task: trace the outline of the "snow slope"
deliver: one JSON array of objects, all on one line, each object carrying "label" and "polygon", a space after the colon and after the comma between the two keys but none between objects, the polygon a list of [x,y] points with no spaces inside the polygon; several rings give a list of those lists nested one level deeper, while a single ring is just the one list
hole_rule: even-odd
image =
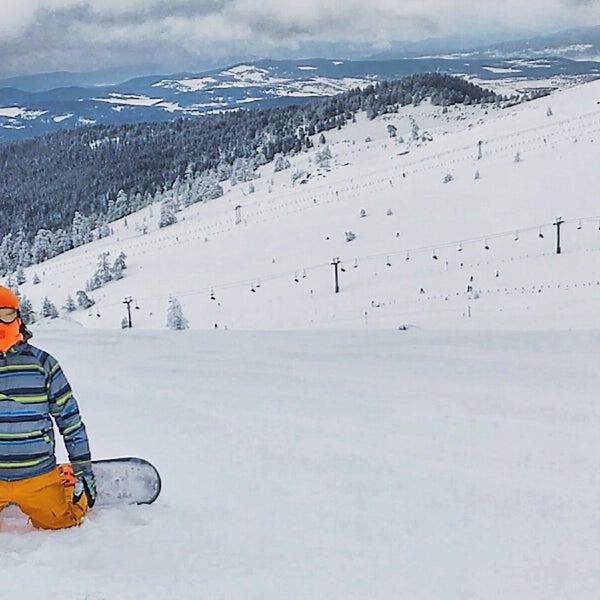
[{"label": "snow slope", "polygon": [[36,341],[60,357],[79,396],[96,455],[140,454],[153,460],[163,474],[164,491],[154,506],[94,511],[80,529],[53,533],[30,531],[21,517],[2,525],[1,569],[4,595],[28,599],[64,594],[67,574],[70,597],[80,600],[207,598],[338,598],[342,599],[441,598],[596,598],[600,587],[598,564],[599,518],[597,356],[600,349],[597,332],[448,333],[411,331],[345,332],[100,332],[61,329],[40,331]]},{"label": "snow slope", "polygon": [[[595,192],[600,125],[600,81],[503,111],[459,107],[442,114],[442,108],[425,105],[370,122],[360,119],[358,123],[326,134],[333,158],[329,169],[316,167],[315,151],[297,157],[289,170],[273,174],[271,165],[264,166],[251,194],[249,184],[238,184],[217,201],[192,206],[178,213],[179,224],[158,230],[159,206],[150,207],[114,225],[115,235],[78,249],[29,270],[29,282],[20,288],[38,309],[44,295],[60,306],[93,275],[97,256],[103,251],[127,253],[128,276],[93,293],[97,304],[91,313],[73,313],[70,317],[87,327],[115,329],[126,314],[123,299],[131,295],[139,308],[134,314],[134,327],[164,329],[169,295],[178,297],[192,328],[267,329],[361,328],[367,320],[370,327],[391,327],[403,324],[449,328],[587,327],[588,317],[582,318],[581,302],[596,303],[600,296],[596,266],[600,247],[600,209]],[[411,142],[411,116],[434,140],[418,144]],[[340,294],[333,294],[333,257],[341,258]],[[555,255],[556,216],[567,221],[561,228],[562,255]],[[292,185],[291,173],[302,169],[311,174],[306,183]],[[395,124],[405,143],[388,138],[387,124]],[[34,269],[43,281],[35,286],[30,283]],[[235,207],[240,205],[242,222],[235,225]],[[346,243],[345,231],[354,231],[357,239]],[[454,180],[442,183],[448,173]]]},{"label": "snow slope", "polygon": [[[37,307],[45,294],[60,305],[90,277],[100,251],[128,254],[127,276],[96,291],[94,309],[34,325],[34,341],[59,358],[78,396],[96,457],[137,454],[152,460],[163,474],[163,492],[154,506],[93,511],[80,529],[58,532],[35,532],[14,509],[0,520],[0,568],[5,596],[29,599],[66,594],[78,600],[202,598],[334,599],[597,598],[600,591],[598,402],[600,208],[596,191],[600,118],[600,81],[502,112],[464,108],[442,111],[428,105],[326,134],[333,157],[330,168],[316,168],[314,154],[297,157],[292,168],[311,172],[306,184],[291,185],[290,170],[275,174],[266,166],[252,194],[247,183],[233,188],[220,200],[181,211],[177,225],[159,231],[157,206],[115,225],[115,235],[38,266],[41,284],[20,287]],[[164,327],[169,293],[180,299],[192,330],[172,333]],[[386,125],[392,121],[406,141],[411,135],[410,113],[433,141],[401,144],[387,137]],[[127,296],[134,297],[133,330],[120,330]],[[338,295],[333,291],[333,257],[343,262]],[[561,255],[555,254],[555,218],[562,217]],[[234,209],[240,203],[242,222],[236,225]],[[344,232],[352,230],[357,239],[346,243]],[[147,235],[135,230],[145,222]]]}]

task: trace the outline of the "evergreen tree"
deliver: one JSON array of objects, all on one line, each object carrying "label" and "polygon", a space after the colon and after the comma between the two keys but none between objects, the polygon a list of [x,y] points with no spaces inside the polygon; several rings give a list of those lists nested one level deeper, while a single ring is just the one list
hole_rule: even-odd
[{"label": "evergreen tree", "polygon": [[80,212],[76,211],[72,220],[71,233],[71,237],[73,246],[76,247],[89,243],[92,239],[91,230],[89,219],[83,216]]},{"label": "evergreen tree", "polygon": [[111,267],[109,263],[109,258],[110,252],[107,251],[102,253],[98,256],[97,263],[97,269],[95,274],[102,285],[107,283],[112,280],[112,271]]},{"label": "evergreen tree", "polygon": [[13,242],[14,254],[17,265],[25,267],[31,265],[31,245],[23,229],[22,228],[17,231]]},{"label": "evergreen tree", "polygon": [[175,213],[175,208],[172,199],[168,198],[162,202],[161,207],[161,213],[158,225],[161,228],[177,223],[178,219]]},{"label": "evergreen tree", "polygon": [[113,203],[111,207],[109,204],[109,209],[106,216],[107,221],[111,222],[123,217],[129,212],[129,204],[126,192],[122,189],[120,189],[117,194],[115,201]]},{"label": "evergreen tree", "polygon": [[111,271],[112,271],[113,279],[121,279],[123,276],[123,272],[126,268],[126,255],[121,250],[121,252],[114,262]]},{"label": "evergreen tree", "polygon": [[11,232],[4,236],[0,245],[0,275],[4,276],[15,271],[17,267],[17,261],[14,254],[13,236]]},{"label": "evergreen tree", "polygon": [[70,294],[66,297],[65,305],[62,307],[66,310],[65,311],[69,313],[74,311],[78,308],[77,307],[73,299]]},{"label": "evergreen tree", "polygon": [[216,174],[212,171],[198,175],[191,184],[190,195],[191,202],[205,202],[216,199],[224,195],[223,188],[219,183]]},{"label": "evergreen tree", "polygon": [[112,269],[109,263],[108,257],[111,254],[107,251],[102,253],[98,256],[97,269],[93,275],[86,283],[86,291],[92,291],[97,289],[112,280],[113,276]]},{"label": "evergreen tree", "polygon": [[6,278],[5,282],[5,286],[9,288],[19,297],[18,286],[14,273],[9,273]]},{"label": "evergreen tree", "polygon": [[118,280],[124,277],[122,263],[117,261],[116,260],[111,269],[111,275],[113,280]]},{"label": "evergreen tree", "polygon": [[18,285],[22,285],[22,284],[26,283],[26,278],[23,267],[20,265],[17,270],[16,273],[16,280]]},{"label": "evergreen tree", "polygon": [[183,330],[189,328],[188,320],[184,317],[182,308],[180,303],[175,297],[171,296],[169,299],[169,303],[167,311],[167,327],[172,330]]},{"label": "evergreen tree", "polygon": [[96,224],[96,231],[98,239],[102,239],[108,237],[111,233],[106,216],[101,216],[98,220]]},{"label": "evergreen tree", "polygon": [[70,250],[73,246],[71,236],[63,229],[59,228],[54,234],[54,241],[53,245],[57,255]]},{"label": "evergreen tree", "polygon": [[34,239],[31,250],[31,257],[34,264],[38,264],[52,257],[56,254],[53,248],[53,233],[47,229],[39,229]]},{"label": "evergreen tree", "polygon": [[324,150],[315,152],[315,164],[317,167],[328,168],[330,167],[330,161],[333,156],[329,147],[330,146],[325,146]]},{"label": "evergreen tree", "polygon": [[282,171],[291,167],[291,164],[287,157],[286,157],[281,154],[276,154],[273,163],[273,171],[278,172]]},{"label": "evergreen tree", "polygon": [[59,315],[56,305],[46,296],[42,300],[41,314],[42,318],[49,318],[54,319],[58,317]]},{"label": "evergreen tree", "polygon": [[23,321],[26,325],[31,324],[35,322],[35,313],[33,309],[32,305],[29,299],[25,295],[19,300],[21,317]]},{"label": "evergreen tree", "polygon": [[94,300],[90,298],[84,290],[79,290],[76,292],[77,306],[82,309],[87,309],[94,305]]},{"label": "evergreen tree", "polygon": [[259,176],[256,172],[256,164],[253,159],[238,157],[233,162],[229,179],[232,186],[234,186],[241,182],[246,182],[257,178]]}]

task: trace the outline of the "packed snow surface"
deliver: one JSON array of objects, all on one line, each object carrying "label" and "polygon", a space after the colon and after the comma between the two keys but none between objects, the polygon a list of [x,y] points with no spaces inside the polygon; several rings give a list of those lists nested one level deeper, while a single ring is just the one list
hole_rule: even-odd
[{"label": "packed snow surface", "polygon": [[[114,224],[113,235],[29,269],[20,291],[38,308],[44,295],[60,306],[92,276],[99,253],[127,254],[125,277],[94,291],[95,306],[33,325],[35,343],[57,356],[71,381],[82,411],[96,458],[138,454],[154,463],[163,476],[163,492],[155,505],[92,510],[81,528],[57,532],[34,531],[14,508],[0,519],[0,564],[4,596],[27,600],[67,595],[76,600],[255,599],[597,599],[600,595],[600,409],[598,404],[600,339],[600,206],[597,193],[600,134],[600,81],[508,109],[417,106],[325,133],[332,158],[323,160],[324,145],[293,158],[291,168],[276,174],[267,164],[256,181],[225,187],[224,198],[182,210],[175,225],[159,230],[157,204]],[[191,329],[169,332],[165,326],[169,295],[179,298]],[[131,297],[133,329],[119,328]],[[333,266],[339,258],[339,293],[334,292]],[[557,222],[561,221],[561,254],[556,253]]]}]

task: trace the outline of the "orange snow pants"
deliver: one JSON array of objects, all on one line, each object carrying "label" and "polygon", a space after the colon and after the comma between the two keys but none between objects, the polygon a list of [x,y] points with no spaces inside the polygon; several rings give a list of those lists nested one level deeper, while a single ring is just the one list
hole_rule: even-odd
[{"label": "orange snow pants", "polygon": [[64,487],[57,470],[53,470],[47,473],[27,479],[15,481],[8,481],[0,480],[0,511],[9,503],[14,503],[29,517],[32,524],[35,528],[50,529],[62,529],[80,524],[87,511],[87,499],[84,493],[76,504],[73,500],[74,486]]}]

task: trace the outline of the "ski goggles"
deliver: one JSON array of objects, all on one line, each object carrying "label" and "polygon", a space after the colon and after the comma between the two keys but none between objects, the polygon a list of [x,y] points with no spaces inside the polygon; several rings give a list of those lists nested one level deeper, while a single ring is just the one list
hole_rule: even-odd
[{"label": "ski goggles", "polygon": [[19,312],[17,309],[10,307],[0,307],[0,322],[6,324],[10,324],[14,322],[19,316]]}]

